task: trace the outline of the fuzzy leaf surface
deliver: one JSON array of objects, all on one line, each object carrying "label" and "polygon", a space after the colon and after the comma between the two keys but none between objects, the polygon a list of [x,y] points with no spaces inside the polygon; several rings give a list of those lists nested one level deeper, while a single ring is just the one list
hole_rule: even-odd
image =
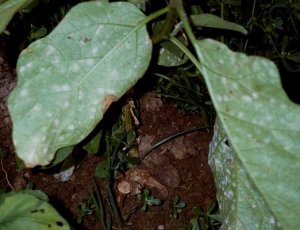
[{"label": "fuzzy leaf surface", "polygon": [[56,151],[62,147],[74,145],[81,141],[92,131],[112,102],[116,101],[130,88],[134,85],[147,69],[151,58],[152,46],[146,27],[139,24],[146,16],[133,5],[125,2],[111,3],[103,3],[98,1],[79,4],[72,8],[63,20],[48,36],[33,43],[22,52],[17,63],[18,84],[10,96],[8,104],[14,125],[13,136],[17,154],[25,163],[26,167],[33,167],[37,165],[47,165],[54,157]]},{"label": "fuzzy leaf surface", "polygon": [[[208,39],[198,41],[195,45],[196,51],[203,66],[202,70],[212,99],[222,125],[228,137],[229,143],[235,151],[232,162],[239,161],[241,165],[229,165],[238,177],[236,186],[243,186],[245,179],[251,187],[246,186],[237,194],[235,189],[225,190],[224,184],[230,183],[224,174],[219,174],[216,179],[217,187],[219,187],[218,194],[222,193],[226,196],[236,200],[237,204],[248,203],[247,214],[253,222],[242,222],[241,228],[237,227],[231,222],[232,229],[271,229],[282,227],[282,229],[297,229],[300,224],[300,202],[299,198],[300,182],[300,147],[299,143],[300,135],[300,107],[290,101],[282,88],[278,71],[274,63],[266,59],[258,57],[250,57],[240,53],[234,53],[221,43]],[[235,209],[233,221],[240,221],[245,212],[237,206],[226,202],[221,204],[224,209]],[[262,222],[255,222],[258,216],[263,219],[265,212],[257,212],[253,207],[262,206],[264,202],[266,206],[264,210],[269,210],[274,216],[269,218],[267,225]],[[248,200],[242,194],[260,194],[262,200],[250,195]],[[218,155],[212,157],[216,164],[223,164]],[[240,177],[239,169],[245,170],[246,176]]]}]

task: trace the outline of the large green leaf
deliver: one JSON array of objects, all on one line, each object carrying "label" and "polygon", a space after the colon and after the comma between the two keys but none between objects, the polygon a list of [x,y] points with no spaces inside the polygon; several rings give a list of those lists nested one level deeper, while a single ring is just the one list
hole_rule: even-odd
[{"label": "large green leaf", "polygon": [[9,22],[12,18],[16,11],[17,11],[30,3],[33,0],[3,0],[5,1],[0,1],[0,33],[4,30]]},{"label": "large green leaf", "polygon": [[[270,226],[280,226],[284,229],[297,229],[300,225],[300,202],[299,198],[300,184],[300,147],[299,143],[300,135],[300,107],[290,101],[281,86],[278,72],[276,66],[272,62],[260,57],[249,57],[244,54],[234,53],[221,43],[209,39],[200,41],[195,44],[196,51],[203,66],[202,71],[221,123],[225,130],[230,143],[236,154],[232,154],[233,160],[228,159],[228,164],[224,164],[218,156],[211,156],[216,165],[222,165],[228,172],[232,171],[236,175],[231,179],[224,174],[216,174],[216,182],[219,189],[218,194],[223,193],[231,202],[221,202],[222,210],[231,209],[236,218],[232,219],[225,217],[226,226],[232,226],[232,229],[266,229]],[[269,210],[274,216],[261,222],[257,216],[270,216],[264,212],[257,211],[256,206],[260,206],[259,210]],[[242,202],[246,202],[249,207],[245,210],[239,208]],[[248,215],[247,221],[252,219],[253,223],[245,222],[242,215]],[[245,175],[241,175],[240,169],[245,171]],[[239,163],[229,165],[230,161]],[[232,221],[240,222],[239,226]],[[225,185],[230,185],[227,189]]]},{"label": "large green leaf", "polygon": [[145,26],[139,24],[146,17],[132,4],[124,2],[114,3],[86,2],[73,7],[60,24],[46,37],[33,43],[21,53],[17,64],[18,78],[18,84],[10,96],[8,104],[13,122],[13,138],[17,153],[28,168],[37,165],[46,165],[52,160],[57,149],[76,144],[85,138],[102,118],[104,113],[111,103],[119,99],[127,90],[133,86],[146,70],[151,58],[152,44]]},{"label": "large green leaf", "polygon": [[251,229],[255,230],[262,229],[275,229],[275,219],[268,208],[263,198],[249,177],[247,172],[239,160],[231,146],[229,145],[227,136],[219,121],[217,121],[214,128],[214,136],[212,142],[211,140],[209,155],[209,163],[212,169],[215,178],[217,190],[217,197],[221,211],[223,220],[222,229],[237,229],[235,230]]},{"label": "large green leaf", "polygon": [[23,230],[34,229],[45,230],[43,229],[52,230],[52,229],[59,230],[70,229],[69,225],[58,213],[51,205],[47,203],[47,197],[44,193],[36,191],[28,191],[23,191],[10,192],[5,194],[0,195],[0,229],[5,230],[10,230],[14,229]]}]

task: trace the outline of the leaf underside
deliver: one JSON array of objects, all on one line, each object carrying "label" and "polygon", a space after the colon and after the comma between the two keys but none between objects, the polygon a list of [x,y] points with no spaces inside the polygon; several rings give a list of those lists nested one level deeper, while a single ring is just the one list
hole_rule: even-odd
[{"label": "leaf underside", "polygon": [[150,63],[152,48],[152,44],[145,26],[138,26],[145,17],[134,5],[125,2],[113,3],[102,3],[98,1],[82,3],[72,8],[60,24],[48,36],[33,43],[22,52],[17,63],[18,84],[10,96],[8,105],[13,121],[13,138],[17,153],[28,168],[37,165],[47,165],[53,158],[58,149],[76,144],[85,138],[102,118],[109,105],[120,98],[127,90],[131,88],[144,73]]},{"label": "leaf underside", "polygon": [[[211,149],[210,158],[210,163],[214,172],[219,198],[222,197],[220,204],[223,211],[224,223],[232,229],[291,229],[296,229],[300,224],[299,194],[300,186],[300,146],[298,145],[300,137],[300,107],[290,101],[281,86],[278,71],[273,62],[259,57],[249,57],[244,54],[231,52],[224,44],[208,39],[197,41],[195,47],[200,60],[203,65],[203,73],[221,124],[225,131],[233,150],[223,151],[224,143],[217,139],[222,145],[216,148],[216,154]],[[245,212],[250,220],[244,218]],[[226,158],[228,153],[232,154]]]}]

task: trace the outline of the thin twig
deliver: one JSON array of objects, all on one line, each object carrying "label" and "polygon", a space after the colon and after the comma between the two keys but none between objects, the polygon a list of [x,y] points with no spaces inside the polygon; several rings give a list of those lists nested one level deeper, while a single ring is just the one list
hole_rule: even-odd
[{"label": "thin twig", "polygon": [[14,188],[11,184],[8,178],[8,175],[4,168],[2,160],[4,158],[1,158],[1,164],[2,170],[3,170],[5,174],[5,178],[9,186],[11,187],[12,191],[14,191]]}]

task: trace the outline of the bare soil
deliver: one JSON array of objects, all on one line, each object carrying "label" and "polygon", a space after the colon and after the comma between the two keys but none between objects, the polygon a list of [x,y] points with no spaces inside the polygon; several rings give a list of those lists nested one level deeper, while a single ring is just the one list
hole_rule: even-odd
[{"label": "bare soil", "polygon": [[[119,227],[114,223],[114,229],[168,229],[172,230],[178,228],[182,222],[188,223],[193,216],[192,208],[196,206],[206,209],[211,201],[216,198],[216,190],[212,173],[207,162],[208,148],[211,136],[207,131],[190,133],[172,140],[152,151],[145,159],[142,167],[150,171],[154,179],[167,188],[167,194],[156,188],[149,188],[153,197],[163,199],[163,204],[159,206],[151,206],[149,212],[138,211],[132,215],[129,221],[132,225]],[[60,168],[56,167],[50,170],[39,170],[33,169],[19,170],[15,161],[15,153],[12,140],[12,124],[7,107],[7,97],[17,83],[16,71],[10,68],[6,61],[3,44],[0,48],[0,150],[8,151],[8,156],[1,159],[0,178],[0,188],[4,188],[8,191],[13,190],[24,189],[28,182],[32,182],[36,185],[35,189],[39,189],[55,180],[54,174],[59,172]],[[50,202],[74,229],[102,229],[100,222],[96,216],[87,216],[79,226],[76,221],[78,214],[75,206],[88,197],[88,187],[92,185],[92,179],[97,165],[106,158],[101,156],[81,153],[73,175],[69,181],[54,183],[45,188],[44,192],[49,196]],[[147,149],[156,143],[178,132],[205,125],[203,119],[196,115],[186,115],[180,114],[173,103],[166,103],[162,99],[149,94],[145,94],[139,98],[142,125],[138,130],[140,141],[139,150],[140,154],[144,153]],[[177,193],[180,197],[182,202],[186,202],[187,206],[177,219],[173,219],[168,213],[168,203],[172,201]],[[138,201],[135,196],[127,196],[121,209],[121,215],[127,214]],[[104,179],[96,179],[102,194],[106,198],[105,189],[108,182]]]}]

